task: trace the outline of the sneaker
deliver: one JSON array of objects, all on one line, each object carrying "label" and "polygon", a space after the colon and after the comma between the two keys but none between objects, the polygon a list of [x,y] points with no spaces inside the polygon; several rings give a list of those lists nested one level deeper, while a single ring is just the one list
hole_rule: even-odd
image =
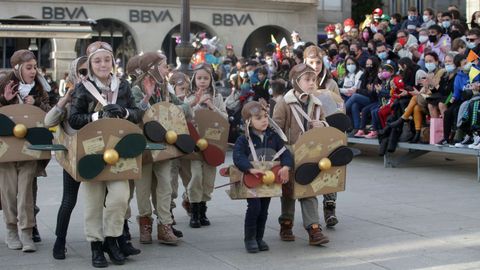
[{"label": "sneaker", "polygon": [[354,137],[358,138],[362,138],[365,137],[366,134],[365,133],[362,129],[358,130],[354,135]]},{"label": "sneaker", "polygon": [[462,141],[455,144],[454,146],[457,147],[467,147],[467,145],[473,142],[471,136],[467,134]]},{"label": "sneaker", "polygon": [[365,138],[370,139],[376,139],[378,136],[378,132],[374,130],[370,131],[366,136],[365,134]]},{"label": "sneaker", "polygon": [[473,148],[479,144],[480,142],[480,136],[476,135],[474,135],[473,141],[474,142],[470,144],[469,143],[468,148]]},{"label": "sneaker", "polygon": [[451,145],[450,144],[447,139],[443,139],[436,144],[438,146],[443,146],[447,147]]}]

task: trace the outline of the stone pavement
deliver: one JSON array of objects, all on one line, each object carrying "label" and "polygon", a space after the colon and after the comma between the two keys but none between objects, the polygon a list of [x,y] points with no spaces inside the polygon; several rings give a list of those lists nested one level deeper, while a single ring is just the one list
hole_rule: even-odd
[{"label": "stone pavement", "polygon": [[[277,222],[280,206],[278,197],[272,200],[265,238],[272,250],[256,254],[246,254],[243,245],[243,218],[247,202],[230,200],[223,189],[216,190],[207,210],[212,226],[197,229],[188,228],[188,218],[181,206],[174,211],[178,227],[185,235],[178,247],[155,244],[141,246],[138,242],[138,230],[134,217],[130,224],[135,246],[142,248],[142,253],[129,259],[124,266],[109,265],[109,269],[209,269],[367,269],[480,269],[480,183],[476,183],[476,165],[475,158],[457,155],[427,154],[399,168],[383,169],[383,158],[376,156],[376,148],[365,146],[361,148],[363,154],[355,159],[348,168],[347,190],[339,194],[337,210],[340,223],[332,230],[325,230],[331,242],[323,247],[312,247],[307,245],[308,237],[301,223],[301,217],[297,213],[294,231],[297,237],[296,242],[280,242],[278,235],[279,227]],[[41,210],[38,217],[39,228],[43,241],[37,245],[38,251],[30,254],[10,250],[1,242],[0,247],[0,269],[91,269],[89,246],[83,235],[83,194],[81,190],[77,206],[73,214],[67,239],[68,259],[61,261],[54,260],[51,255],[57,213],[62,194],[61,169],[55,161],[48,166],[49,177],[39,179],[39,206]],[[0,237],[3,241],[5,234],[4,225],[0,225]],[[217,177],[217,184],[226,183],[226,178]],[[132,201],[133,214],[137,213],[136,202]]]}]

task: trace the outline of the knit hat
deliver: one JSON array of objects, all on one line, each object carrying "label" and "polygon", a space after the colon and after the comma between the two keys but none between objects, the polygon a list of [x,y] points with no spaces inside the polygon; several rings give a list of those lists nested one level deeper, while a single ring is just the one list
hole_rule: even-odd
[{"label": "knit hat", "polygon": [[290,70],[289,77],[290,81],[293,86],[294,90],[300,93],[304,93],[304,90],[299,87],[298,81],[302,76],[308,73],[312,73],[314,76],[316,75],[315,70],[309,65],[305,64],[300,64],[296,65]]},{"label": "knit hat", "polygon": [[21,75],[21,68],[23,64],[31,60],[36,60],[36,58],[32,51],[22,49],[22,50],[15,51],[13,55],[11,56],[10,61],[12,67],[15,75],[22,83],[25,83]]},{"label": "knit hat", "polygon": [[115,65],[113,53],[113,50],[110,44],[101,41],[97,41],[92,43],[87,47],[86,51],[86,55],[88,58],[88,78],[93,81],[93,71],[91,65],[91,58],[92,58],[94,54],[101,52],[106,52],[110,54],[112,59],[112,67],[116,66]]}]

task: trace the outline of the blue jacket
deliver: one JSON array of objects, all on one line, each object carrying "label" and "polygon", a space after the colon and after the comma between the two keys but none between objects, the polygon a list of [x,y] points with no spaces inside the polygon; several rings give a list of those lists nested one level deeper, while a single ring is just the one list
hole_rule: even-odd
[{"label": "blue jacket", "polygon": [[[250,135],[252,139],[252,142],[259,158],[266,153],[268,149],[272,149],[275,153],[284,147],[284,143],[280,136],[276,132],[269,127],[264,133],[263,142],[255,133],[250,130]],[[236,141],[233,153],[233,160],[234,164],[240,171],[244,172],[248,172],[248,170],[253,168],[252,161],[249,157],[251,153],[248,143],[247,137],[245,135],[241,135]],[[287,166],[293,169],[294,162],[293,157],[289,150],[287,149],[280,155],[279,159],[281,166]],[[267,157],[266,161],[271,161]]]},{"label": "blue jacket", "polygon": [[460,101],[461,99],[461,94],[467,84],[469,84],[469,75],[464,72],[461,70],[460,69],[457,73],[457,76],[455,77],[454,86],[453,96],[455,99],[456,100]]}]

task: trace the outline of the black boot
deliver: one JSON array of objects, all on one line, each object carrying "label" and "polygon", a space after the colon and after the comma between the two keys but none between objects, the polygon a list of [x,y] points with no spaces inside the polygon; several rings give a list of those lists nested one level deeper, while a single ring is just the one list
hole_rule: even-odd
[{"label": "black boot", "polygon": [[66,255],[66,250],[65,245],[66,241],[65,238],[61,237],[57,237],[53,248],[53,257],[58,260],[62,260],[65,259]]},{"label": "black boot", "polygon": [[104,252],[105,252],[109,255],[110,259],[114,264],[119,265],[123,265],[125,261],[125,257],[121,251],[120,250],[117,241],[117,237],[105,237],[105,239],[103,247]]},{"label": "black boot", "polygon": [[175,227],[171,226],[172,231],[175,236],[179,238],[182,238],[183,236],[183,232],[174,228]]},{"label": "black boot", "polygon": [[108,264],[103,251],[102,242],[100,241],[96,241],[98,242],[91,242],[92,259],[92,263],[93,267],[99,268],[103,268],[108,266]]},{"label": "black boot", "polygon": [[129,230],[128,221],[126,218],[124,221],[123,232],[123,234],[126,238],[127,241],[131,241],[131,235]]},{"label": "black boot", "polygon": [[405,121],[406,120],[401,117],[400,118],[396,120],[389,123],[387,123],[387,125],[393,128],[398,127],[402,127],[402,126]]},{"label": "black boot", "polygon": [[421,135],[420,131],[416,131],[416,132],[413,138],[412,139],[411,141],[410,139],[410,143],[418,143],[420,140]]},{"label": "black boot", "polygon": [[201,227],[200,218],[199,220],[200,212],[199,214],[200,203],[190,203],[191,211],[191,217],[189,225],[193,228],[199,228]]},{"label": "black boot", "polygon": [[120,235],[122,236],[117,237],[118,246],[119,246],[121,252],[123,253],[124,257],[127,257],[131,255],[137,255],[141,253],[141,250],[139,249],[134,248],[131,242],[127,241],[126,236],[124,235]]},{"label": "black boot", "polygon": [[256,236],[257,230],[256,226],[252,227],[249,227],[245,226],[244,237],[244,242],[246,250],[249,253],[256,253],[259,251],[259,247],[257,243]]},{"label": "black boot", "polygon": [[384,156],[386,154],[388,143],[388,138],[383,138],[380,140],[379,147],[379,154],[380,156]]},{"label": "black boot", "polygon": [[259,251],[267,251],[269,250],[269,246],[268,245],[263,239],[265,229],[265,225],[257,225],[256,234],[256,240],[258,247]]},{"label": "black boot", "polygon": [[206,216],[207,206],[206,207],[206,202],[202,202],[201,201],[199,209],[200,207],[199,213],[200,211],[199,219],[202,226],[208,226],[210,225],[210,221],[209,220]]},{"label": "black boot", "polygon": [[338,222],[338,218],[336,217],[335,208],[336,210],[336,205],[335,201],[331,200],[330,201],[326,201],[323,203],[324,215],[325,222],[327,227],[330,228],[334,227]]},{"label": "black boot", "polygon": [[35,242],[41,242],[41,238],[36,224],[32,229],[32,240]]},{"label": "black boot", "polygon": [[401,134],[401,128],[393,128],[391,132],[389,137],[387,151],[391,153],[392,153],[395,151],[398,144],[399,138]]}]

